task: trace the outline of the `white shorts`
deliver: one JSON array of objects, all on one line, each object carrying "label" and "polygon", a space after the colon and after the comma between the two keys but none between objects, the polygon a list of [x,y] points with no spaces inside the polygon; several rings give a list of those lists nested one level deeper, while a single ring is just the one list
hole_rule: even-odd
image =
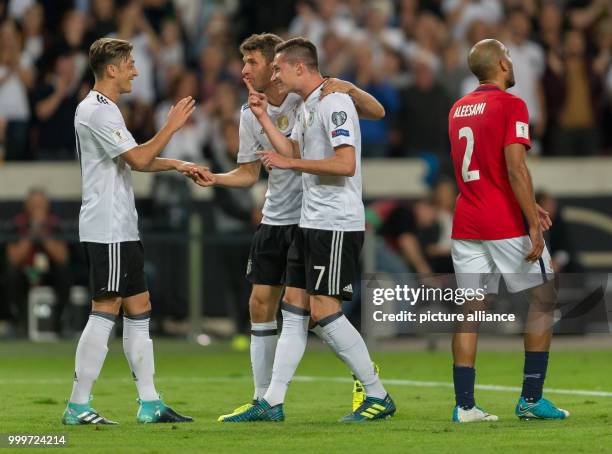
[{"label": "white shorts", "polygon": [[545,245],[541,258],[535,262],[526,262],[525,257],[531,249],[531,242],[528,235],[498,240],[470,240],[452,239],[452,256],[457,282],[459,288],[484,289],[486,294],[497,294],[499,289],[499,279],[503,275],[508,291],[514,293],[538,286],[554,278],[550,255]]}]

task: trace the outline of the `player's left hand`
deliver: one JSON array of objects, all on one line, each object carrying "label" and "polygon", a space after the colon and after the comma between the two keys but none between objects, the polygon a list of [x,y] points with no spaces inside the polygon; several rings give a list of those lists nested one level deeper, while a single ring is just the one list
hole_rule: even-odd
[{"label": "player's left hand", "polygon": [[551,220],[549,212],[548,212],[542,208],[539,204],[536,204],[537,213],[540,221],[540,225],[541,225],[543,231],[545,231],[549,230],[552,225],[552,220]]},{"label": "player's left hand", "polygon": [[186,161],[179,161],[175,168],[176,170],[184,175],[186,175],[197,169],[197,167],[194,163]]},{"label": "player's left hand", "polygon": [[191,162],[183,161],[179,161],[175,168],[175,170],[194,181],[199,170],[199,167],[195,164]]},{"label": "player's left hand", "polygon": [[334,92],[341,93],[349,94],[356,87],[350,82],[335,78],[328,78],[324,83],[321,90],[320,99],[322,99],[326,96]]},{"label": "player's left hand", "polygon": [[274,151],[260,151],[256,153],[260,157],[263,164],[268,171],[274,168],[283,169],[291,169],[291,161],[290,159],[279,154]]},{"label": "player's left hand", "polygon": [[185,176],[189,178],[198,184],[202,186],[210,186],[214,183],[214,179],[211,174],[208,167],[203,166],[199,166],[193,163],[189,162],[181,162],[176,168],[176,170]]},{"label": "player's left hand", "polygon": [[202,166],[198,166],[193,174],[190,175],[190,178],[197,184],[203,187],[209,187],[214,186],[217,182],[215,174],[210,171],[208,167]]},{"label": "player's left hand", "polygon": [[529,236],[531,241],[532,247],[528,254],[525,256],[525,260],[529,262],[534,262],[538,260],[541,256],[545,245],[542,228],[539,224],[529,227]]}]

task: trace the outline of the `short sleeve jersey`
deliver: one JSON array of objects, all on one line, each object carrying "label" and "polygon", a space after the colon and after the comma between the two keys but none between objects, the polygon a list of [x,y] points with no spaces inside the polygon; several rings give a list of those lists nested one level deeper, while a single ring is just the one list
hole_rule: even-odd
[{"label": "short sleeve jersey", "polygon": [[365,218],[362,197],[361,152],[361,134],[357,112],[352,100],[348,94],[332,93],[320,100],[321,85],[301,104],[290,139],[298,142],[302,160],[320,160],[333,157],[337,146],[346,145],[354,147],[356,163],[355,176],[320,176],[306,173],[302,174],[303,196],[300,226],[306,228],[345,231],[365,231]]},{"label": "short sleeve jersey", "polygon": [[507,145],[519,143],[530,149],[528,110],[523,100],[492,85],[481,85],[477,89],[458,100],[449,113],[449,137],[451,145],[451,153],[459,192],[454,213],[452,238],[459,239],[493,240],[510,238],[525,235],[526,231],[521,209],[510,185],[504,150]]},{"label": "short sleeve jersey", "polygon": [[77,107],[74,121],[77,151],[81,166],[82,180],[82,202],[79,219],[79,236],[81,242],[112,243],[139,240],[138,222],[131,177],[131,168],[119,155],[138,145],[127,128],[121,113],[116,104],[98,91],[91,91]]},{"label": "short sleeve jersey", "polygon": [[[270,225],[290,225],[299,224],[302,200],[302,188],[301,173],[292,170],[272,169],[269,174],[266,198],[263,209],[263,216],[262,223]],[[273,150],[273,147],[263,129],[247,104],[242,107],[240,120],[239,135],[239,152],[237,158],[239,164],[252,162],[260,159],[256,152],[264,150]],[[279,107],[268,104],[268,113],[272,120],[283,134],[289,136],[294,125],[296,113],[302,101],[298,94],[289,93]]]}]

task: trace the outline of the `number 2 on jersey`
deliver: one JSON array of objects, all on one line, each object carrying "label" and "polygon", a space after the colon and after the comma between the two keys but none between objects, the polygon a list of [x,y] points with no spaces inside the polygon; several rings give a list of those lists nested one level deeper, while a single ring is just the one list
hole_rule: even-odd
[{"label": "number 2 on jersey", "polygon": [[472,129],[469,127],[462,127],[459,131],[459,138],[466,138],[466,147],[463,159],[462,166],[462,177],[464,182],[468,182],[478,180],[480,179],[479,170],[468,170],[470,165],[474,148],[474,137]]}]

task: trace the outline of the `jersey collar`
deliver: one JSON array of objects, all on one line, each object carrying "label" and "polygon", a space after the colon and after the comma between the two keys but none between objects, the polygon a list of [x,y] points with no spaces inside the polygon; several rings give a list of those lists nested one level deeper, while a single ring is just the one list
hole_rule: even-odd
[{"label": "jersey collar", "polygon": [[500,88],[495,85],[491,84],[482,84],[473,91],[479,92],[484,91],[502,91]]},{"label": "jersey collar", "polygon": [[310,101],[316,97],[317,98],[319,97],[322,87],[325,82],[325,79],[319,86],[312,91],[304,101],[306,103],[310,102]]},{"label": "jersey collar", "polygon": [[[115,105],[115,103],[107,96],[100,92],[96,90],[91,89],[90,92],[92,94],[98,97],[99,102],[106,104],[110,104]],[[100,101],[100,97],[103,100],[101,101]]]}]

